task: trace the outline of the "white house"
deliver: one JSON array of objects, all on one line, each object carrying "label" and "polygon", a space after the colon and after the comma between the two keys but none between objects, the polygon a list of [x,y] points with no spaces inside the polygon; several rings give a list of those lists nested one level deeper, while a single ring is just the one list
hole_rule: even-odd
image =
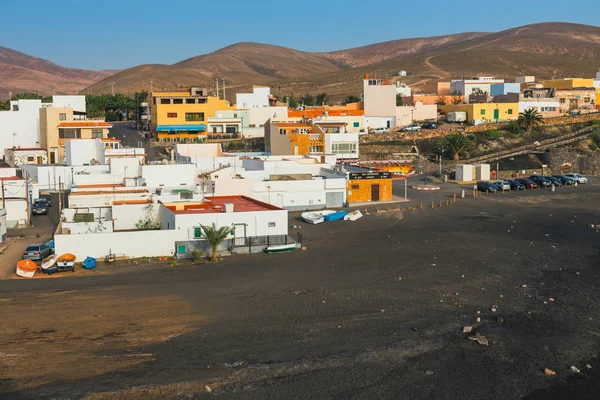
[{"label": "white house", "polygon": [[486,92],[491,95],[491,85],[504,83],[504,79],[496,79],[495,77],[483,76],[471,79],[452,80],[450,89],[452,93],[453,92],[459,93],[465,97],[465,102],[468,103],[469,101],[469,96],[474,93],[482,92]]},{"label": "white house", "polygon": [[0,243],[4,242],[6,240],[7,236],[7,221],[6,216],[7,214],[5,209],[0,208]]},{"label": "white house", "polygon": [[410,97],[412,93],[412,89],[407,85],[404,83],[398,81],[394,84],[396,84],[396,94],[405,97]]},{"label": "white house", "polygon": [[288,109],[284,106],[265,106],[263,107],[254,107],[245,109],[227,110],[218,110],[215,116],[216,120],[239,120],[240,127],[238,131],[243,138],[264,137],[265,131],[264,126],[269,119],[288,118]]},{"label": "white house", "polygon": [[365,124],[369,129],[384,128],[392,128],[396,126],[396,86],[390,81],[379,79],[371,79],[366,74],[363,84],[364,114]]},{"label": "white house", "polygon": [[236,108],[241,109],[251,108],[256,107],[268,107],[270,104],[271,95],[269,87],[259,86],[253,86],[253,93],[240,93],[236,94]]},{"label": "white house", "polygon": [[437,105],[426,105],[419,101],[417,101],[414,106],[402,106],[396,107],[396,127],[402,127],[411,124],[415,121],[437,121]]},{"label": "white house", "polygon": [[8,167],[6,168],[0,168],[0,181],[1,187],[0,191],[2,204],[0,206],[6,211],[6,225],[10,228],[23,227],[27,226],[29,222],[28,205],[29,200],[37,199],[40,193],[29,188],[27,182],[24,178],[18,177],[15,168]]}]

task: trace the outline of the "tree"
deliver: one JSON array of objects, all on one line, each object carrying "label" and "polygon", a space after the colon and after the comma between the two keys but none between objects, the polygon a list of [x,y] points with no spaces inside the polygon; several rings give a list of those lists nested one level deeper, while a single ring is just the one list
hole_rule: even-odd
[{"label": "tree", "polygon": [[520,127],[524,129],[530,133],[533,128],[537,128],[543,124],[543,118],[539,112],[534,108],[530,108],[519,114],[517,121]]},{"label": "tree", "polygon": [[454,90],[454,91],[451,92],[451,97],[452,95],[451,102],[454,106],[455,105],[461,104],[463,100],[462,99],[462,93],[459,91]]},{"label": "tree", "polygon": [[0,111],[9,111],[10,109],[10,101],[8,100],[4,100],[6,101],[0,101]]},{"label": "tree", "polygon": [[283,98],[283,102],[287,104],[289,108],[295,109],[297,108],[299,104],[297,99],[295,98],[293,92],[292,94],[284,96]]},{"label": "tree", "polygon": [[397,94],[396,97],[396,106],[404,106],[404,104],[403,99],[401,94]]},{"label": "tree", "polygon": [[460,156],[460,153],[468,149],[474,145],[473,141],[469,138],[461,134],[450,134],[440,141],[440,145],[444,148],[448,148],[452,151],[454,160],[459,160]]},{"label": "tree", "polygon": [[301,103],[305,106],[314,106],[315,102],[314,101],[314,97],[310,94],[304,94],[300,99]]},{"label": "tree", "polygon": [[441,106],[446,105],[446,100],[444,96],[438,96],[438,97],[435,102],[436,105]]},{"label": "tree", "polygon": [[319,106],[323,106],[327,104],[328,102],[328,95],[325,93],[321,93],[317,95],[316,100],[316,105]]},{"label": "tree", "polygon": [[345,105],[352,103],[356,103],[361,101],[361,100],[358,96],[352,95],[350,95],[346,97],[342,104]]},{"label": "tree", "polygon": [[200,225],[202,229],[202,236],[208,243],[211,250],[211,262],[217,262],[217,252],[218,248],[223,241],[235,230],[231,227],[224,226],[217,229],[214,223],[210,226]]}]

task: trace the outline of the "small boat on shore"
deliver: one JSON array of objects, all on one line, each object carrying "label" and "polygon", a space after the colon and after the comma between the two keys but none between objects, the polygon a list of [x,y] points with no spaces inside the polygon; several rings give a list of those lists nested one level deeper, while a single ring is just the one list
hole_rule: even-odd
[{"label": "small boat on shore", "polygon": [[292,244],[282,245],[270,246],[265,249],[265,252],[269,254],[276,253],[280,253],[293,251],[296,249],[296,245],[297,244],[293,243]]},{"label": "small boat on shore", "polygon": [[44,270],[44,271],[54,266],[58,258],[59,257],[55,254],[54,254],[47,257],[42,261],[41,266],[42,270]]},{"label": "small boat on shore", "polygon": [[305,212],[301,214],[302,219],[306,222],[314,225],[323,223],[325,221],[324,217],[327,215],[330,215],[335,213],[335,211],[327,210],[322,210],[324,211]]},{"label": "small boat on shore", "polygon": [[27,278],[32,278],[37,270],[38,268],[36,264],[31,260],[22,260],[17,263],[16,270],[16,274],[19,276]]},{"label": "small boat on shore", "polygon": [[324,216],[324,220],[327,222],[331,222],[344,219],[344,218],[347,214],[347,212],[343,210],[327,215]]},{"label": "small boat on shore", "polygon": [[347,214],[344,218],[345,221],[355,221],[363,217],[363,214],[358,210],[356,210],[352,212]]},{"label": "small boat on shore", "polygon": [[74,266],[76,258],[76,256],[72,254],[68,253],[62,255],[56,260],[56,264],[57,266],[59,271],[72,270],[74,270]]}]

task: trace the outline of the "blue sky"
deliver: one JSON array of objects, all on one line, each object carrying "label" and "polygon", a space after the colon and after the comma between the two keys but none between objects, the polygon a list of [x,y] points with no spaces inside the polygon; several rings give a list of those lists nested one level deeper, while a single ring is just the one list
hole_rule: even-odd
[{"label": "blue sky", "polygon": [[147,63],[173,63],[238,42],[249,41],[280,45],[306,51],[330,51],[402,38],[432,36],[469,31],[498,31],[537,22],[569,22],[599,25],[600,0],[578,0],[575,7],[566,7],[564,1],[504,0],[500,2],[444,1],[415,1],[381,0],[358,7],[355,1],[323,1],[305,0],[301,2],[264,0],[249,1],[163,0],[102,0],[25,1],[16,0],[0,5],[0,45],[71,67],[94,69],[124,68]]}]

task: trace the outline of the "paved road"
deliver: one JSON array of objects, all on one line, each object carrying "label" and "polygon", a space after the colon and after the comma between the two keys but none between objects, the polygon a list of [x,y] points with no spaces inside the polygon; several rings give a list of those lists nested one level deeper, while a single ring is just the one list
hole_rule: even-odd
[{"label": "paved road", "polygon": [[144,136],[145,134],[143,131],[137,130],[134,122],[112,122],[113,126],[109,132],[109,137],[121,140],[122,146],[130,148],[139,148],[141,145],[145,149],[147,156],[147,161],[152,161],[156,160],[156,156],[154,148],[150,147]]}]

